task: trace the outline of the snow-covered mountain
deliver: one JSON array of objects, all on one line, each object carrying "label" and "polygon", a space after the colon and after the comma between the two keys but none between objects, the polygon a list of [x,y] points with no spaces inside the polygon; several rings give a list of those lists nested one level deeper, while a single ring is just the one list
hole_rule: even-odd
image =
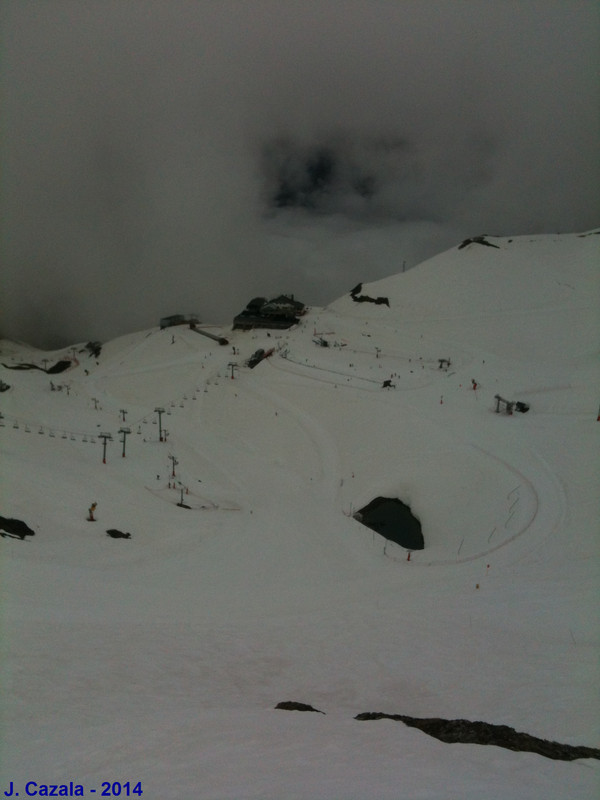
[{"label": "snow-covered mountain", "polygon": [[[109,792],[156,798],[311,798],[596,798],[600,787],[600,763],[593,758],[566,762],[481,744],[447,744],[394,720],[356,721],[363,712],[485,721],[562,743],[599,748],[598,659],[600,369],[598,363],[600,230],[583,234],[475,238],[407,272],[357,288],[326,308],[313,308],[290,330],[232,331],[229,326],[199,326],[228,340],[227,346],[185,327],[140,331],[104,344],[96,356],[83,345],[52,353],[5,341],[1,342],[1,395],[1,515],[25,522],[36,535],[1,539],[3,738],[1,757],[2,790],[33,794],[43,785],[62,785],[87,797]],[[412,553],[370,531],[353,517],[354,512],[377,496],[400,497],[421,521],[426,548]],[[325,715],[274,709],[281,700],[311,704]],[[14,368],[26,364],[49,368],[64,360],[72,362],[64,372]],[[273,352],[251,370],[245,362],[258,348]],[[131,539],[113,539],[106,530],[129,532]],[[95,522],[85,519],[93,502]]]}]

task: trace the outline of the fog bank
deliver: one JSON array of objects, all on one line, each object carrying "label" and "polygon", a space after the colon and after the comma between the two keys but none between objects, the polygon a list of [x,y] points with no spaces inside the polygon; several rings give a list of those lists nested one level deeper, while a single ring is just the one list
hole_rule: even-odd
[{"label": "fog bank", "polygon": [[190,2],[34,2],[7,0],[2,5],[2,176],[1,198],[2,335],[50,348],[80,340],[103,339],[155,324],[165,314],[196,310],[204,321],[228,323],[252,295],[292,291],[308,304],[325,304],[357,283],[406,269],[468,236],[483,233],[512,234],[583,230],[597,226],[600,212],[598,155],[598,12],[597,3],[398,2]]}]

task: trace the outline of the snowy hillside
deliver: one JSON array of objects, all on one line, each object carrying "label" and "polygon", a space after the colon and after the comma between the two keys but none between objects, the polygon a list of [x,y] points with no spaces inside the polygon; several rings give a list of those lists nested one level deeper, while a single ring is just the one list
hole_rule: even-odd
[{"label": "snowy hillside", "polygon": [[[490,745],[446,743],[395,720],[357,721],[362,712],[484,721],[564,744],[600,747],[598,695],[599,472],[600,231],[583,234],[505,238],[489,236],[439,255],[414,270],[357,288],[325,309],[312,308],[292,330],[243,332],[209,325],[199,327],[229,340],[226,346],[185,327],[140,331],[104,344],[96,357],[82,344],[52,354],[3,340],[0,377],[10,388],[0,394],[1,516],[26,522],[35,536],[1,538],[3,742],[0,754],[2,790],[26,795],[42,785],[80,785],[82,797],[100,796],[105,781],[112,792],[166,800],[470,798],[596,798],[600,789],[600,760],[564,761]],[[426,548],[412,553],[368,530],[352,514],[380,495],[404,500],[421,522]],[[311,704],[324,715],[274,709],[281,700]],[[48,368],[62,360],[72,362],[63,373],[16,368],[24,364]],[[245,362],[259,347],[273,353],[251,370]],[[506,414],[506,401],[524,403],[530,410]],[[130,533],[130,539],[111,538],[107,529]],[[93,502],[95,522],[85,519]]]}]

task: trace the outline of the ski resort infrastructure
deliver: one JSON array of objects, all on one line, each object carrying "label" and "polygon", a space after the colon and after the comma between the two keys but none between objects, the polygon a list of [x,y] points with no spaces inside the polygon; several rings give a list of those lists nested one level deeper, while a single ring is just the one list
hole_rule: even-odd
[{"label": "ski resort infrastructure", "polygon": [[[600,793],[600,762],[596,756],[567,760],[484,741],[444,741],[400,719],[471,721],[500,726],[549,742],[599,749],[599,627],[600,230],[574,234],[473,238],[407,272],[362,286],[323,308],[311,308],[289,330],[240,330],[198,323],[211,337],[184,326],[134,332],[92,348],[79,344],[51,353],[6,340],[1,342],[0,446],[2,537],[0,541],[2,736],[0,759],[1,790],[22,796],[49,795],[51,785],[64,796],[139,796],[153,800],[342,800],[461,797],[465,800],[594,800]],[[362,525],[355,513],[378,496],[401,499],[421,523],[425,548],[412,552]],[[246,361],[259,350],[270,354],[250,368]],[[58,375],[51,366],[68,362]]]}]

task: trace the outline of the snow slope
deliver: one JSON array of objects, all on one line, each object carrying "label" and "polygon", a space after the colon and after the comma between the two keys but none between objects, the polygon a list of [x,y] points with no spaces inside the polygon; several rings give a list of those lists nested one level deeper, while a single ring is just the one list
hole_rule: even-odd
[{"label": "snow slope", "polygon": [[[362,287],[363,295],[388,297],[389,307],[343,297],[325,309],[311,309],[294,330],[267,333],[208,328],[229,338],[226,348],[185,328],[136,332],[105,344],[97,360],[80,348],[45,354],[18,343],[2,342],[0,361],[7,365],[77,356],[72,368],[58,376],[0,368],[0,377],[12,387],[1,395],[1,515],[25,520],[37,533],[31,540],[1,539],[3,737],[0,762],[2,781],[25,796],[25,782],[82,784],[87,796],[104,781],[141,782],[146,798],[536,798],[596,798],[600,787],[600,764],[593,760],[559,762],[489,746],[443,743],[397,721],[355,722],[360,711],[482,720],[566,743],[600,747],[598,696],[599,460],[599,235],[498,238],[451,249],[410,271]],[[411,554],[360,525],[351,513],[380,493],[404,499],[422,521],[426,548]],[[531,404],[527,414],[494,414],[494,395]],[[283,699],[311,703],[326,715],[274,710]],[[244,361],[259,347],[275,351],[251,371]],[[162,407],[168,442],[158,442],[157,407]],[[131,540],[111,540],[107,528],[132,532]],[[112,433],[104,465],[99,432]],[[97,501],[97,522],[86,522],[87,508]],[[129,425],[124,459],[118,430]]]}]

